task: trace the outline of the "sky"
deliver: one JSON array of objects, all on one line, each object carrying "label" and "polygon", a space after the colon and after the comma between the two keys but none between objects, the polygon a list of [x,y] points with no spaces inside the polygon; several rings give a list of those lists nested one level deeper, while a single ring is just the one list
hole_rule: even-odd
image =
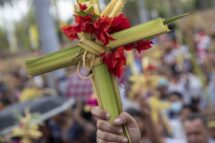
[{"label": "sky", "polygon": [[24,15],[26,15],[29,9],[28,0],[21,0],[19,1],[14,1],[14,5],[16,6],[12,7],[9,5],[5,5],[5,7],[4,8],[0,7],[0,26],[3,26],[13,23],[13,22],[21,20]]},{"label": "sky", "polygon": [[[28,13],[31,8],[33,8],[32,4],[33,0],[13,0],[14,4],[12,8],[10,5],[6,5],[4,8],[0,7],[0,26],[2,27],[6,26],[10,26],[14,24],[14,22],[18,22],[19,21]],[[73,12],[73,6],[76,0],[51,0],[53,3],[53,1],[56,2],[58,12],[60,20],[63,22],[65,22],[72,18]],[[54,15],[56,15],[56,12],[54,7],[53,6],[50,8],[50,12]],[[101,7],[104,7],[104,0],[100,0],[101,4]]]},{"label": "sky", "polygon": [[[4,8],[0,7],[0,26],[8,26],[14,24],[14,22],[18,22],[18,21],[22,20],[23,17],[28,13],[31,8],[33,8],[32,4],[32,0],[14,0],[14,4],[15,3],[12,8],[10,5],[6,5]],[[72,17],[73,13],[73,5],[75,0],[53,0],[56,2],[57,6],[57,8],[59,15],[61,21],[65,22]],[[54,16],[56,13],[55,8],[53,7],[54,6],[50,7],[50,11]]]}]

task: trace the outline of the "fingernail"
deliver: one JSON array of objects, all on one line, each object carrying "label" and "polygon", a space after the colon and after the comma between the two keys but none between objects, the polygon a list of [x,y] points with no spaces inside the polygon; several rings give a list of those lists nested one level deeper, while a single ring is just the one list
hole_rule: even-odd
[{"label": "fingernail", "polygon": [[128,141],[128,139],[127,138],[123,138],[122,142],[123,140],[123,143],[127,143]]},{"label": "fingernail", "polygon": [[110,118],[110,114],[109,113],[105,113],[107,114],[105,115],[108,120]]},{"label": "fingernail", "polygon": [[117,132],[122,133],[123,133],[123,130],[121,129]]},{"label": "fingernail", "polygon": [[115,120],[116,123],[121,123],[123,121],[119,118],[118,118],[116,119]]}]

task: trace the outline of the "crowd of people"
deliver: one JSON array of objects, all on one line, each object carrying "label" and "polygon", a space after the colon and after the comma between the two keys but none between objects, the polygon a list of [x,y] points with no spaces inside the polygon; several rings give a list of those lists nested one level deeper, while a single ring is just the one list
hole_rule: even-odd
[{"label": "crowd of people", "polygon": [[[17,102],[24,102],[36,98],[43,95],[50,96],[55,95],[67,98],[75,98],[76,104],[68,110],[47,120],[40,128],[43,135],[40,139],[34,142],[47,143],[79,143],[128,142],[128,139],[121,137],[122,130],[118,127],[124,123],[127,123],[132,143],[213,143],[215,139],[215,113],[214,109],[215,103],[215,45],[214,43],[215,39],[214,35],[209,35],[202,29],[197,29],[190,38],[193,44],[193,48],[188,45],[182,45],[180,41],[176,38],[175,32],[160,36],[153,40],[156,46],[141,56],[134,52],[133,57],[129,60],[135,64],[131,64],[125,69],[125,73],[119,80],[120,90],[125,113],[122,113],[113,125],[107,122],[108,114],[98,108],[93,108],[92,113],[90,112],[92,100],[94,99],[92,84],[90,80],[82,80],[76,73],[76,67],[68,68],[64,77],[59,78],[56,82],[56,89],[48,89],[47,82],[44,75],[29,80],[23,66],[19,62],[6,64],[0,70],[0,111]],[[6,62],[1,60],[2,64]]]}]

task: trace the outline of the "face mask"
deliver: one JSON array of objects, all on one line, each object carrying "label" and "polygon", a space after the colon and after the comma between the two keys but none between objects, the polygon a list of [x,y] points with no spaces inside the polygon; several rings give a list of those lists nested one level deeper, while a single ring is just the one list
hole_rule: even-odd
[{"label": "face mask", "polygon": [[181,111],[182,107],[182,103],[180,102],[174,102],[174,104],[173,102],[170,110],[175,113],[179,113]]}]

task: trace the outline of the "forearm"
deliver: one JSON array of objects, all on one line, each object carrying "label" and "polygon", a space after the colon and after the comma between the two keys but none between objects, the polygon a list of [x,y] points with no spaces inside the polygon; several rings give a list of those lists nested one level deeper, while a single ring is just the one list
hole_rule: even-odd
[{"label": "forearm", "polygon": [[158,131],[157,132],[156,127],[151,118],[152,117],[149,117],[146,122],[147,122],[148,128],[148,134],[149,140],[153,143],[161,143],[160,137]]}]

